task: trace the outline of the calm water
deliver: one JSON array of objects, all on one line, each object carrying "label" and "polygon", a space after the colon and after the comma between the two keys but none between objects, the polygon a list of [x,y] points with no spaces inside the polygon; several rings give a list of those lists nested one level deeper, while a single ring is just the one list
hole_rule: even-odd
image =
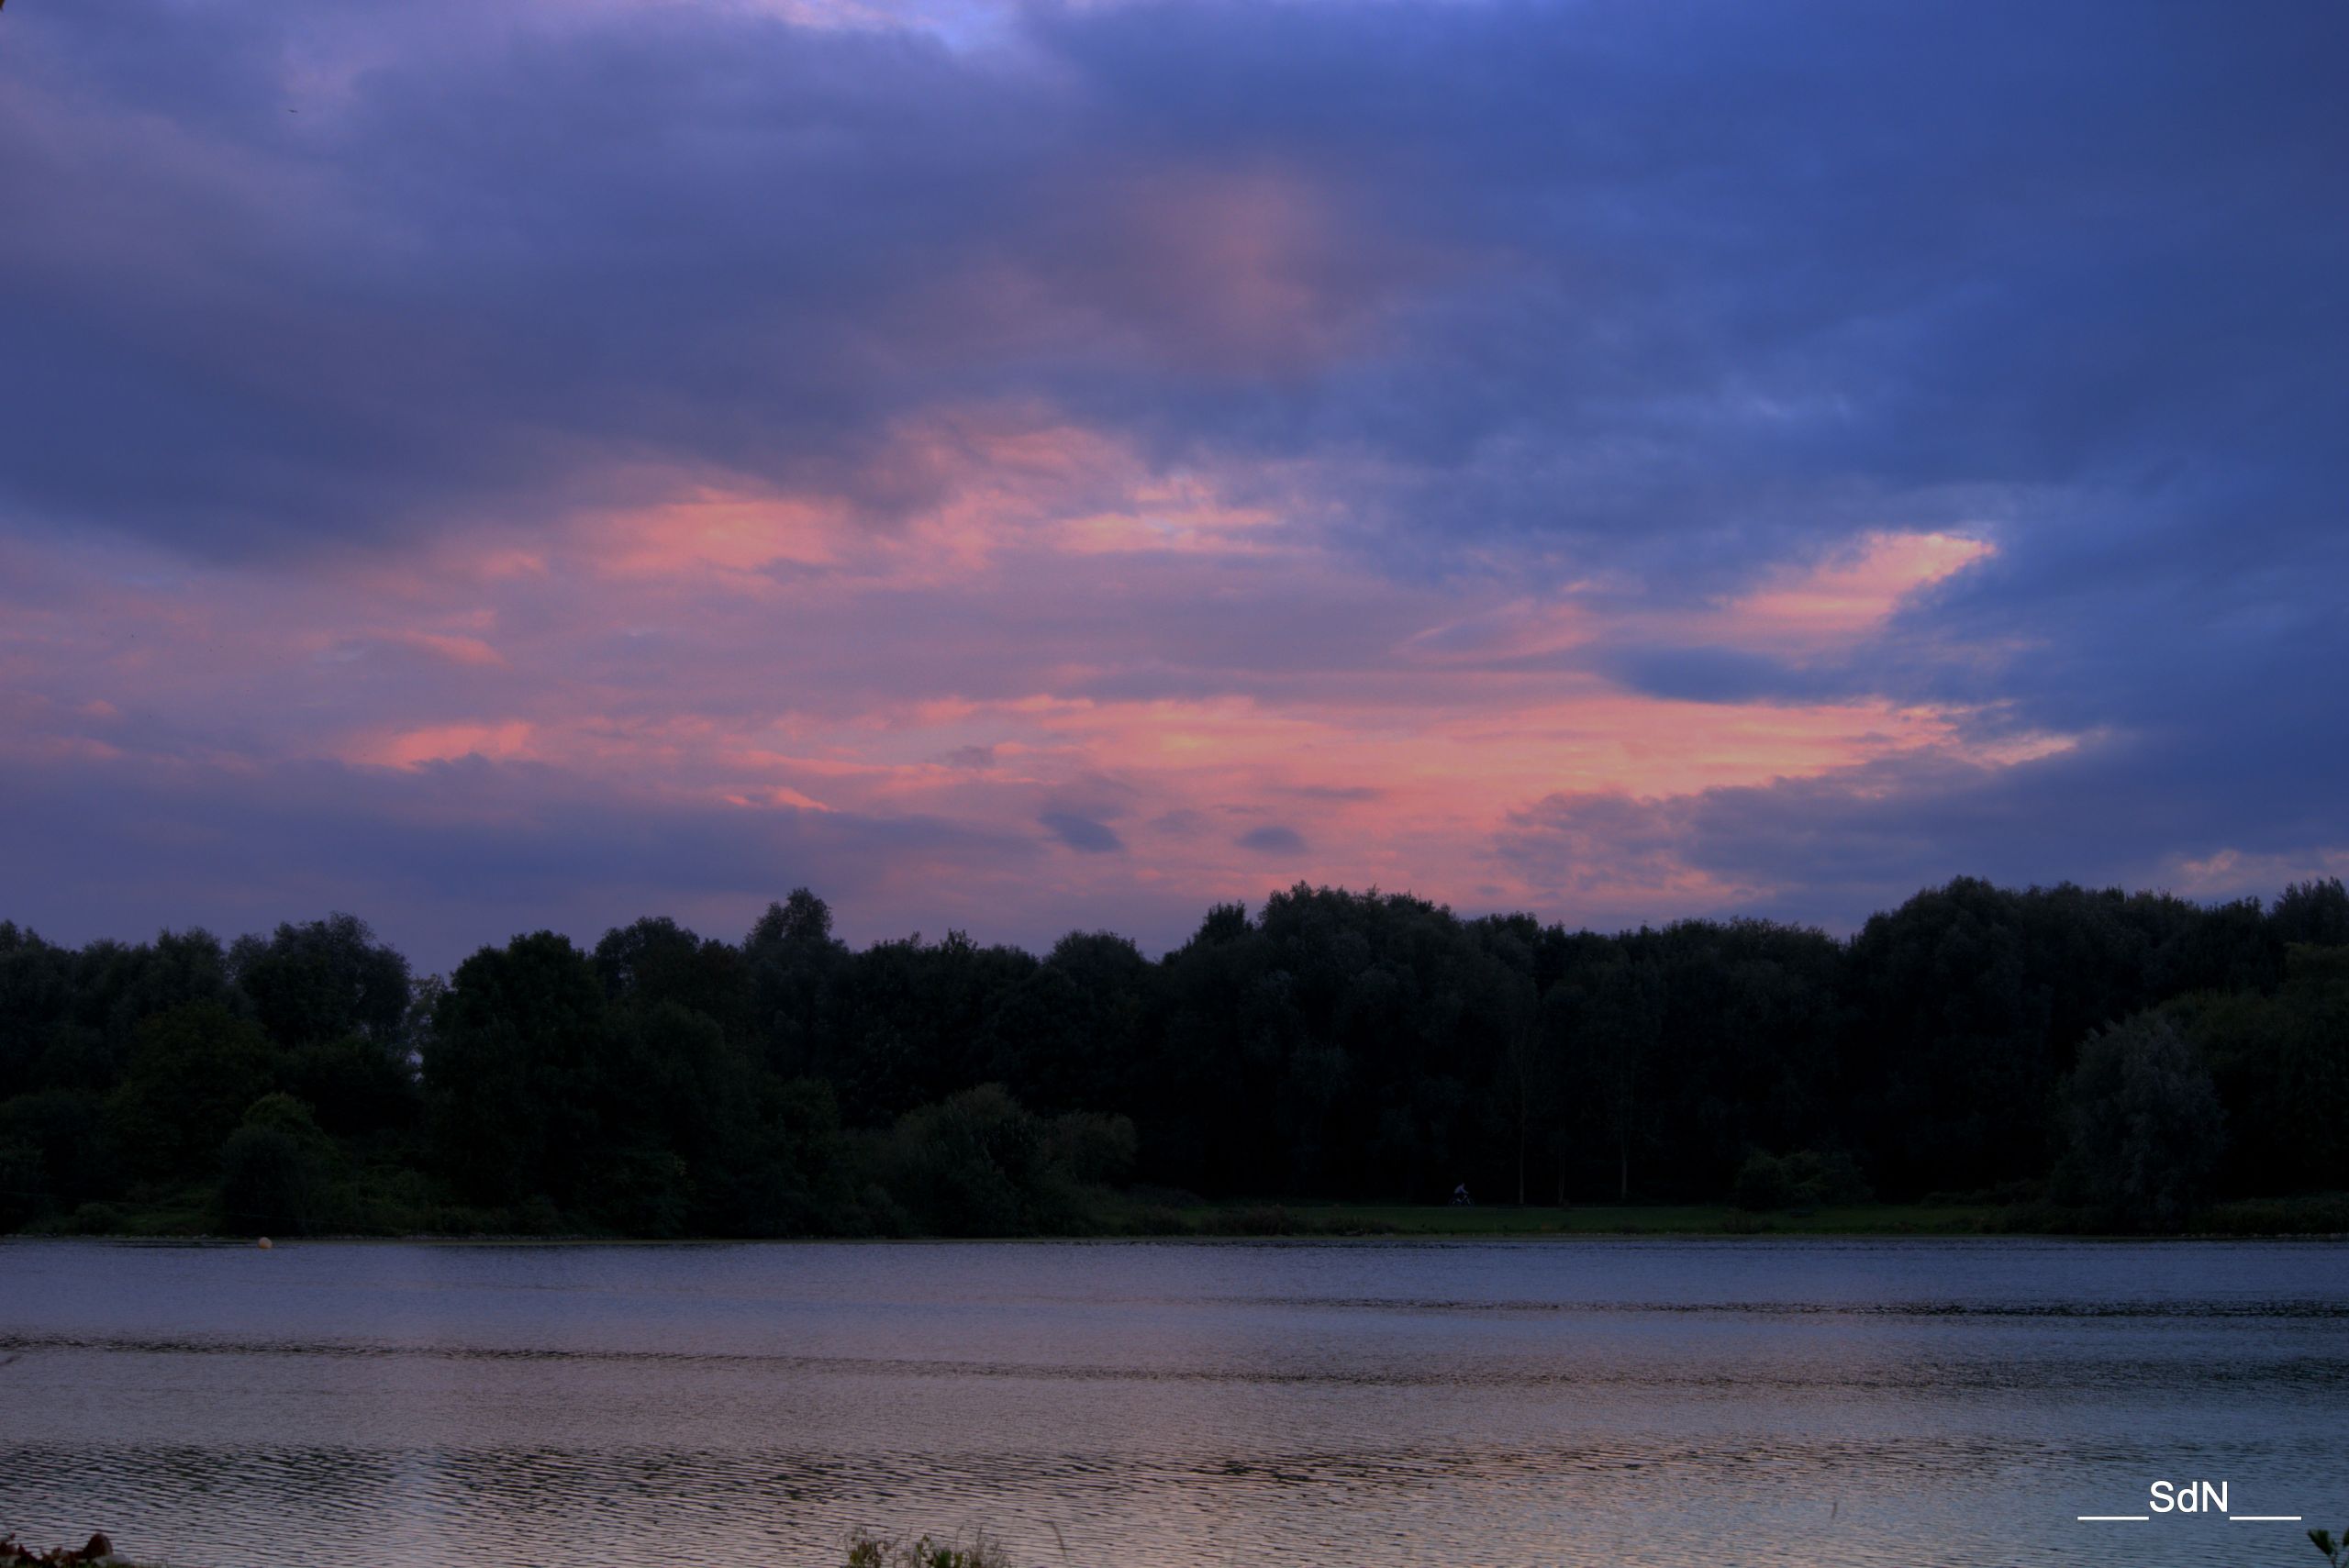
[{"label": "calm water", "polygon": [[2140,1512],[2154,1478],[2227,1480],[2232,1509],[2349,1525],[2349,1251],[2334,1245],[1634,1240],[1505,1243],[1074,1244],[544,1248],[324,1244],[249,1249],[0,1241],[0,1529],[54,1544],[103,1525],[127,1551],[195,1565],[833,1563],[851,1528],[990,1532],[1034,1564],[1923,1564],[2314,1562],[2299,1526],[2207,1518],[2082,1525],[2076,1514]]}]

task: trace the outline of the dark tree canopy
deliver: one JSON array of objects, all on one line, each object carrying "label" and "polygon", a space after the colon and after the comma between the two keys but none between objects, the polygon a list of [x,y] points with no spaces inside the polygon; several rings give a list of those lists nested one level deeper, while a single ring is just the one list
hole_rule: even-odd
[{"label": "dark tree canopy", "polygon": [[0,922],[0,1219],[104,1229],[132,1211],[287,1229],[583,1229],[651,1235],[984,1232],[1079,1228],[1104,1183],[1215,1198],[1439,1202],[1464,1182],[1484,1201],[1739,1201],[1755,1209],[1882,1196],[2068,1195],[2124,1224],[2173,1225],[2198,1198],[2349,1189],[2349,1144],[2332,1132],[2349,1095],[2349,898],[2337,880],[2293,884],[2271,907],[2065,886],[2014,890],[1961,878],[1873,918],[1849,940],[1765,920],[1695,920],[1606,935],[1508,914],[1469,919],[1414,896],[1296,885],[1251,908],[1218,904],[1182,947],[1154,960],[1114,932],[1073,931],[1041,956],[951,934],[845,945],[824,902],[803,888],[767,907],[739,944],[653,916],[608,931],[587,951],[551,931],[518,937],[424,981],[353,916],[336,915],[224,945],[202,930],[66,949]]},{"label": "dark tree canopy", "polygon": [[368,925],[351,915],[334,914],[320,921],[280,925],[271,939],[244,938],[228,953],[237,986],[250,1002],[257,1019],[273,1037],[290,1043],[309,1043],[353,1034],[379,1040],[392,1036],[402,1024],[409,1000],[409,968],[402,955],[377,942]]}]

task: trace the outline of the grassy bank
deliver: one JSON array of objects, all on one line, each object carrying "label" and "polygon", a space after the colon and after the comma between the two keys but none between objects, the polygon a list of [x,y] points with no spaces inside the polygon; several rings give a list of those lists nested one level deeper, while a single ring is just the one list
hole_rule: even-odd
[{"label": "grassy bank", "polygon": [[[1325,1203],[1160,1201],[1101,1191],[1055,1235],[1113,1238],[1381,1237],[1485,1238],[1840,1236],[1903,1237],[1991,1235],[2110,1236],[2118,1228],[2093,1212],[2035,1203],[1872,1203],[1756,1213],[1727,1205],[1430,1206]],[[2215,1203],[2195,1211],[2183,1235],[2234,1238],[2349,1236],[2349,1194]],[[108,1204],[29,1229],[26,1234],[196,1239],[221,1234],[203,1205],[190,1197],[148,1204]],[[556,1241],[630,1240],[621,1234],[485,1222],[457,1222],[355,1232],[376,1239],[533,1239]],[[901,1231],[891,1239],[922,1239]]]},{"label": "grassy bank", "polygon": [[[1735,1236],[1763,1235],[1882,1237],[1987,1235],[2102,1236],[2115,1228],[2092,1212],[2038,1204],[1870,1204],[1756,1213],[1728,1206],[1405,1206],[1321,1204],[1197,1205],[1142,1211],[1119,1229],[1141,1234],[1478,1237]],[[2319,1195],[2282,1199],[2245,1200],[2209,1206],[2194,1214],[2184,1234],[2218,1237],[2349,1236],[2349,1195]]]},{"label": "grassy bank", "polygon": [[1269,1209],[1263,1206],[1207,1206],[1177,1211],[1192,1231],[1208,1234],[1248,1229],[1442,1237],[1705,1235],[1761,1233],[1868,1235],[1974,1234],[1998,1230],[2003,1211],[1994,1207],[1926,1207],[1878,1205],[1822,1208],[1805,1214],[1752,1214],[1724,1206],[1426,1207],[1364,1205],[1300,1205]]}]

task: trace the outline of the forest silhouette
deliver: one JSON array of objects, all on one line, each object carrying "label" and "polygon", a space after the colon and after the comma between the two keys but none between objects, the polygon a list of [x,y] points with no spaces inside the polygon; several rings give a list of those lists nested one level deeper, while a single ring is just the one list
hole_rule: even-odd
[{"label": "forest silhouette", "polygon": [[1464,1184],[1484,1203],[1729,1203],[1757,1212],[1876,1199],[1992,1205],[2041,1229],[2179,1229],[2205,1202],[2349,1189],[2349,1141],[2319,1108],[2349,1100],[2349,897],[2337,879],[2295,884],[2270,905],[1959,879],[1871,918],[1849,940],[1762,919],[1698,920],[1605,935],[1511,915],[1467,918],[1412,896],[1296,886],[1251,909],[1219,904],[1183,945],[1155,961],[1110,932],[1072,932],[1042,955],[952,935],[848,947],[806,889],[771,906],[738,944],[651,917],[609,931],[589,951],[543,930],[473,954],[446,979],[420,978],[359,918],[339,915],[226,943],[200,929],[68,949],[0,922],[0,1229],[59,1231],[609,1234],[642,1237],[1086,1233],[1221,1201],[1440,1204]]}]

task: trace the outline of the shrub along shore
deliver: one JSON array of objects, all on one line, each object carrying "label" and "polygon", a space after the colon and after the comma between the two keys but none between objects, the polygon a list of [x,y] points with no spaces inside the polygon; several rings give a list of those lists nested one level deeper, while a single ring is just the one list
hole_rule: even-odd
[{"label": "shrub along shore", "polygon": [[1041,956],[952,934],[848,947],[805,889],[769,907],[739,943],[650,917],[609,931],[590,950],[547,931],[478,951],[447,977],[420,977],[361,920],[341,915],[225,942],[199,929],[68,948],[0,922],[0,1229],[50,1234],[630,1237],[1681,1233],[2339,1233],[2349,1184],[2349,894],[2337,880],[2292,885],[2271,904],[1956,881],[1872,918],[1850,939],[1761,920],[1696,921],[1606,935],[1508,915],[1469,918],[1410,896],[1307,887],[1209,910],[1190,940],[1158,960],[1110,932],[1074,932]]}]

